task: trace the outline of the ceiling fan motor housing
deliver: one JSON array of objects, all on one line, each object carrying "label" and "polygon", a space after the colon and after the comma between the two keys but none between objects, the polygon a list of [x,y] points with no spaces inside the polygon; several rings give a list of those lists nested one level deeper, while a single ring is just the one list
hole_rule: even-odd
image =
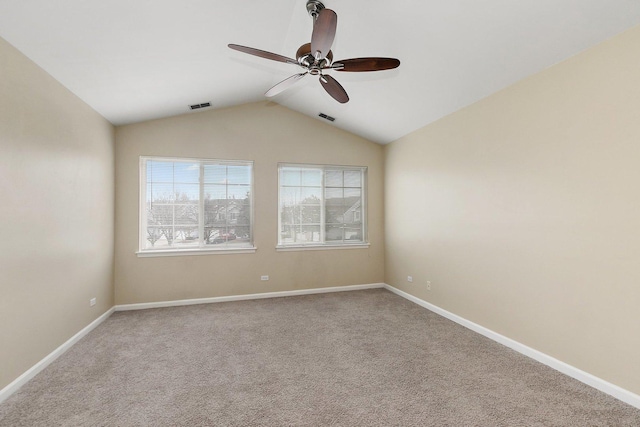
[{"label": "ceiling fan motor housing", "polygon": [[[303,45],[297,50],[296,54],[296,58],[299,64],[304,67],[309,69],[310,73],[313,75],[317,75],[322,68],[327,67],[331,65],[333,58],[333,54],[330,50],[324,59],[323,57],[320,61],[317,61],[311,53],[311,45],[312,44],[308,43]],[[313,69],[317,69],[316,73],[313,72]]]}]

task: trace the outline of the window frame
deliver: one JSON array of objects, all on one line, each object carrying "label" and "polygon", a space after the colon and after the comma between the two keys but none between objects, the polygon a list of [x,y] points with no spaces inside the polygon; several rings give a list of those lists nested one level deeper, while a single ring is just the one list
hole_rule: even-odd
[{"label": "window frame", "polygon": [[[139,217],[138,236],[138,249],[135,254],[140,257],[176,256],[222,254],[255,253],[257,249],[254,242],[254,162],[247,160],[231,160],[204,158],[152,156],[139,156],[139,200],[138,213]],[[202,171],[205,165],[244,166],[248,166],[250,170],[249,195],[249,241],[247,246],[233,247],[212,247],[204,244],[200,241],[198,247],[157,249],[153,248],[146,248],[147,236],[147,164],[149,160],[153,161],[198,163],[200,169],[198,211],[198,235],[200,240],[204,233],[204,205],[205,183]]]},{"label": "window frame", "polygon": [[[343,249],[359,249],[370,247],[368,232],[368,212],[367,199],[368,177],[368,166],[316,164],[306,164],[298,163],[282,162],[278,163],[277,210],[277,221],[278,222],[276,251],[324,250]],[[321,209],[321,242],[295,243],[283,243],[281,240],[282,229],[283,225],[282,220],[282,203],[281,199],[282,181],[282,169],[287,167],[296,168],[321,169],[322,173],[322,178],[321,191],[322,197],[320,205]],[[327,170],[351,170],[349,171],[359,170],[361,174],[361,203],[362,241],[353,242],[343,241],[326,241],[326,214],[325,195],[326,185],[325,178]]]}]

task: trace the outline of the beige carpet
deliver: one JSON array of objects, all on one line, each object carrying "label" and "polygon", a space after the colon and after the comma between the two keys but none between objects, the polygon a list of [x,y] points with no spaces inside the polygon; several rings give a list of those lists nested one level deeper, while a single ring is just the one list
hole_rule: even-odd
[{"label": "beige carpet", "polygon": [[434,314],[387,291],[373,290],[116,313],[0,406],[0,426],[436,426],[640,426],[640,411]]}]

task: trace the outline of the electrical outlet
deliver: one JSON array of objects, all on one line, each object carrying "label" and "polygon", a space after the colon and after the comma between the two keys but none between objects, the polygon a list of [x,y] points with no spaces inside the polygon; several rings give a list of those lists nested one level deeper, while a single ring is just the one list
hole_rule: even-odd
[{"label": "electrical outlet", "polygon": [[431,283],[432,282],[428,281],[426,283],[427,290],[431,290]]},{"label": "electrical outlet", "polygon": [[269,280],[269,276],[267,275],[262,275],[261,277],[261,281],[267,281]]},{"label": "electrical outlet", "polygon": [[413,282],[413,277],[411,276],[407,276],[407,281],[409,282]]},{"label": "electrical outlet", "polygon": [[96,298],[91,298],[90,301],[90,306],[95,306],[96,304]]}]

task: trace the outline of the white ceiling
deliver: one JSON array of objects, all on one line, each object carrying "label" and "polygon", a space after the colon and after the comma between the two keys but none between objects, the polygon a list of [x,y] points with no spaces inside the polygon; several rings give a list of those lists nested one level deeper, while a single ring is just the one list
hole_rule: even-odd
[{"label": "white ceiling", "polygon": [[[215,109],[264,99],[263,93],[276,83],[301,70],[295,66],[254,57],[227,48],[228,43],[241,44],[292,57],[299,46],[310,41],[312,22],[305,9],[306,0],[257,0],[235,1],[209,0],[0,0],[0,36],[8,41],[115,125],[186,113],[190,104],[211,102]],[[338,118],[333,125],[380,143],[388,143],[526,77],[567,58],[640,23],[640,0],[353,0],[349,1],[325,0],[325,6],[337,11],[338,27],[333,49],[335,59],[369,56],[396,57],[402,61],[399,69],[369,73],[331,73],[339,80],[352,98],[346,105],[336,103],[313,77],[307,76],[292,89],[272,99],[277,103],[313,117],[322,112]]]}]

